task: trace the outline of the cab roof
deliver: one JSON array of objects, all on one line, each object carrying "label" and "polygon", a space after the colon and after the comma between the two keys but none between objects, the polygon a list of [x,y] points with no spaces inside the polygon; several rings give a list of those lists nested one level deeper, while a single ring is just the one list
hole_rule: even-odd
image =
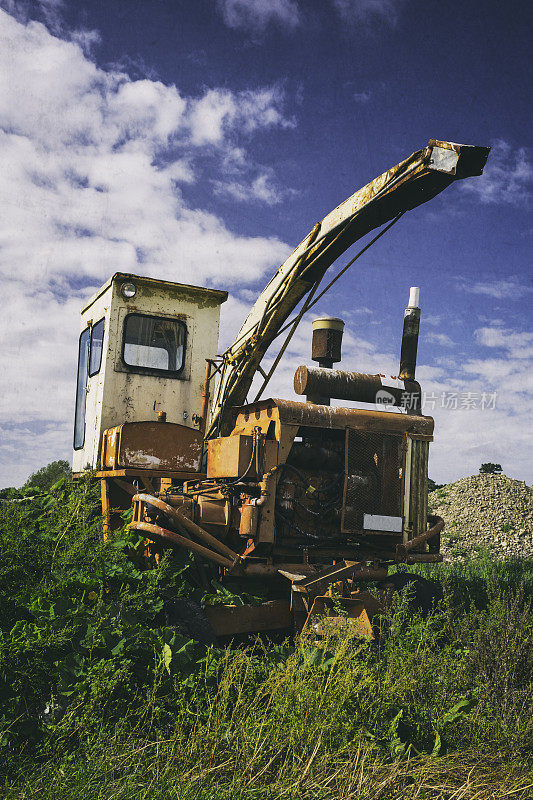
[{"label": "cab roof", "polygon": [[209,298],[221,304],[227,300],[228,296],[227,291],[202,287],[137,275],[130,273],[117,272],[103,284],[84,306],[81,311],[82,314],[103,294],[111,287],[113,283],[131,281],[140,285],[151,286],[154,288],[170,288],[182,290],[190,294],[196,294],[203,298]]}]

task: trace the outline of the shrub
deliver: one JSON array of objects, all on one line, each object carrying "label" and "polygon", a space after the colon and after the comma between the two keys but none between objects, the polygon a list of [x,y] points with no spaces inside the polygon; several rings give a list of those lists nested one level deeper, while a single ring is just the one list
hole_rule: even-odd
[{"label": "shrub", "polygon": [[72,474],[69,462],[65,460],[59,460],[50,463],[44,466],[31,475],[26,482],[23,488],[34,488],[38,491],[47,491],[62,478],[70,479]]},{"label": "shrub", "polygon": [[[376,639],[370,643],[326,624],[324,640],[309,632],[294,640],[275,643],[257,637],[240,647],[204,648],[166,625],[160,613],[165,597],[187,594],[200,598],[192,583],[189,557],[168,553],[154,569],[141,569],[135,558],[144,543],[125,528],[103,543],[97,494],[89,478],[74,485],[64,481],[47,494],[27,502],[0,505],[3,559],[0,565],[0,742],[3,750],[4,796],[10,800],[95,800],[102,797],[139,798],[297,798],[503,797],[526,800],[532,747],[533,563],[525,560],[493,561],[488,555],[463,565],[415,566],[412,571],[442,580],[447,603],[426,617],[410,612],[409,587],[398,595],[392,610],[376,622]],[[226,591],[216,584],[216,596]]]},{"label": "shrub", "polygon": [[498,474],[502,472],[502,467],[500,464],[496,464],[491,462],[482,463],[479,470],[480,474]]}]

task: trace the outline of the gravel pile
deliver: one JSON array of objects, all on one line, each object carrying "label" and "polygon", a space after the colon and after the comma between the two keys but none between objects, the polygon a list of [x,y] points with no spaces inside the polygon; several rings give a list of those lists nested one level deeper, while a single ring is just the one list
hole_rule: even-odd
[{"label": "gravel pile", "polygon": [[494,557],[506,557],[514,555],[533,557],[533,489],[524,482],[512,479],[504,475],[478,474],[457,481],[429,494],[429,505],[432,512],[442,517],[446,524],[441,540],[441,550],[445,561],[462,560],[479,554],[481,550],[488,550]]}]

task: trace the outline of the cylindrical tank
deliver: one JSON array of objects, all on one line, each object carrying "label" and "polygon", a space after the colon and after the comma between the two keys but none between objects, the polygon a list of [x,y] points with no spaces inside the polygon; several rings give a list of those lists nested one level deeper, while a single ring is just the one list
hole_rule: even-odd
[{"label": "cylindrical tank", "polygon": [[[334,363],[338,363],[341,359],[341,350],[344,326],[344,321],[338,318],[328,317],[322,317],[314,320],[312,324],[313,328],[312,347],[312,359],[317,362],[321,368],[331,369]],[[330,405],[330,395],[315,393],[307,393],[307,401],[311,403],[322,405]]]},{"label": "cylindrical tank", "polygon": [[372,403],[376,402],[376,395],[383,387],[380,375],[363,374],[334,369],[324,369],[302,365],[297,368],[294,378],[294,389],[297,394],[312,396],[320,395],[342,400],[353,400]]},{"label": "cylindrical tank", "polygon": [[312,324],[313,328],[312,349],[312,359],[318,362],[321,367],[331,368],[334,363],[338,363],[341,359],[341,349],[344,326],[344,321],[338,318],[327,317],[315,319]]}]

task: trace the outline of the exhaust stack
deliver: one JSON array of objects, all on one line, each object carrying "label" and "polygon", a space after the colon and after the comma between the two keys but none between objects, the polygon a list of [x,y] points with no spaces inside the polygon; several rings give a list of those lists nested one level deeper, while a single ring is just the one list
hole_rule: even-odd
[{"label": "exhaust stack", "polygon": [[415,377],[419,330],[421,312],[419,306],[419,287],[411,287],[408,307],[405,309],[400,361],[400,369],[399,378],[405,381],[414,381]]}]

